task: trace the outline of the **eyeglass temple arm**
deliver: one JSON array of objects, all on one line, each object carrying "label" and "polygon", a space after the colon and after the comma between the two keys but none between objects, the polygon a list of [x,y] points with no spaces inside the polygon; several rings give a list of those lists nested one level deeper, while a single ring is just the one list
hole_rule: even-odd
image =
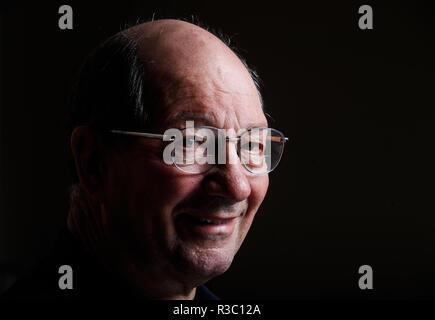
[{"label": "eyeglass temple arm", "polygon": [[[226,141],[238,141],[242,138],[238,137],[234,138],[226,137]],[[283,139],[286,142],[290,141],[289,140],[289,138],[287,137],[275,137],[273,138],[277,138],[282,141]]]},{"label": "eyeglass temple arm", "polygon": [[[124,131],[118,130],[110,130],[110,132],[118,134],[128,135],[135,136],[144,137],[153,139],[157,139],[162,140],[165,136],[166,135],[160,134],[145,133],[139,132]],[[170,141],[173,141],[174,139],[175,138],[171,138]]]},{"label": "eyeglass temple arm", "polygon": [[[162,140],[165,136],[166,135],[158,134],[146,133],[136,132],[117,130],[110,130],[110,132],[118,134],[130,135],[135,136],[144,137],[149,138]],[[226,141],[239,141],[240,139],[240,137],[233,138],[229,137],[226,137]],[[288,142],[290,138],[286,137],[282,137],[284,138],[278,137],[280,139],[284,139],[284,142]],[[175,139],[173,138],[172,137],[170,141],[172,141]]]}]

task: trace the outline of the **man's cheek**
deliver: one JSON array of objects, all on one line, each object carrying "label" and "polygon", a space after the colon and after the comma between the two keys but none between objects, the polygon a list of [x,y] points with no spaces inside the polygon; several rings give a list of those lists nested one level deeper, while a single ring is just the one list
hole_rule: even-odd
[{"label": "man's cheek", "polygon": [[262,177],[263,182],[262,180],[258,185],[257,183],[258,189],[256,189],[254,194],[255,200],[258,204],[257,208],[258,207],[259,207],[265,198],[265,196],[266,196],[269,184],[269,180],[268,176],[263,176],[265,177]]},{"label": "man's cheek", "polygon": [[200,185],[200,181],[199,177],[195,176],[189,176],[186,175],[182,176],[177,176],[176,178],[168,180],[168,182],[165,186],[164,190],[168,195],[172,201],[170,202],[177,202],[183,200],[195,190],[197,190],[198,186]]}]

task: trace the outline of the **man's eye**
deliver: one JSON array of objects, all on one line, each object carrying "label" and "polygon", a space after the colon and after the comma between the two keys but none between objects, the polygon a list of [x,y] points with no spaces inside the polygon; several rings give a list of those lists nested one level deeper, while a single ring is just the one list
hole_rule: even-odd
[{"label": "man's eye", "polygon": [[259,153],[263,151],[263,146],[261,143],[255,142],[250,141],[250,142],[243,144],[241,147],[243,150],[255,153]]}]

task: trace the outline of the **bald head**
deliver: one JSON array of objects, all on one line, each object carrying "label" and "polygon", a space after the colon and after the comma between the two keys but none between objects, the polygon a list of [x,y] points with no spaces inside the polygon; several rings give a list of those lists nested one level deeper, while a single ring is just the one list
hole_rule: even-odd
[{"label": "bald head", "polygon": [[187,22],[176,20],[160,20],[142,24],[123,31],[123,34],[128,36],[138,43],[140,56],[146,63],[150,63],[158,69],[166,72],[170,70],[177,73],[188,73],[195,74],[202,73],[207,70],[218,69],[215,71],[220,71],[224,66],[235,69],[240,69],[249,76],[247,71],[243,64],[233,51],[217,37],[209,32],[197,26]]},{"label": "bald head", "polygon": [[203,67],[210,66],[214,63],[214,67],[229,64],[235,68],[243,68],[244,66],[240,60],[232,50],[221,40],[211,33],[197,26],[187,22],[167,19],[144,23],[120,32],[138,43],[139,50],[139,54],[145,62],[153,64],[163,71],[167,71],[169,68],[178,72],[187,72],[185,71],[199,72],[204,71]]}]

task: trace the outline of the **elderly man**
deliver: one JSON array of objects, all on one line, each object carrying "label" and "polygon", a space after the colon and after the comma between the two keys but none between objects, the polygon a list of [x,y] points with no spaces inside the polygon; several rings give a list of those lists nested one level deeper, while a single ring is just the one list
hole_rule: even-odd
[{"label": "elderly man", "polygon": [[[112,37],[95,50],[83,67],[74,97],[71,146],[79,182],[73,187],[71,208],[66,229],[55,254],[29,280],[25,280],[12,289],[12,296],[71,298],[113,296],[153,299],[213,299],[217,298],[202,284],[228,269],[244,239],[268,189],[268,173],[276,167],[282,154],[286,138],[277,130],[269,129],[263,110],[255,73],[219,38],[198,26],[178,20],[157,20],[132,27]],[[224,148],[221,143],[218,152],[224,153],[223,162],[187,160],[190,150],[195,154],[201,147],[197,140],[202,127],[219,136],[218,129],[225,129]],[[175,139],[181,142],[181,155],[168,164],[163,158],[165,148]],[[62,289],[58,268],[63,265],[70,267],[72,285]],[[170,136],[162,134],[170,128],[180,130],[180,137]],[[190,133],[185,121],[195,124]],[[242,155],[254,156],[245,160]],[[225,161],[233,157],[238,161]]]}]

